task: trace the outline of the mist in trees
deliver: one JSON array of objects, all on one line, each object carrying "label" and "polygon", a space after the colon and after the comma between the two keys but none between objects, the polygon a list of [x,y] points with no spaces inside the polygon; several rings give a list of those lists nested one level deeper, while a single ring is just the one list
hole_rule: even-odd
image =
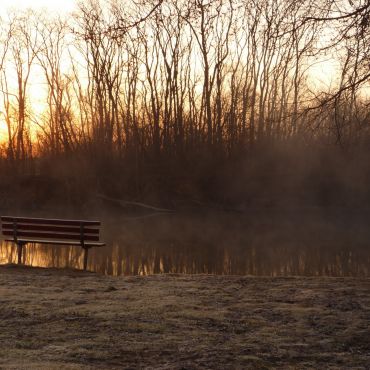
[{"label": "mist in trees", "polygon": [[[179,207],[182,203],[209,204],[239,210],[254,204],[274,205],[287,204],[342,204],[361,202],[368,197],[367,185],[370,181],[370,167],[366,162],[369,152],[369,2],[353,2],[306,0],[298,1],[265,0],[115,1],[81,1],[71,16],[63,18],[30,11],[8,15],[0,23],[0,100],[3,135],[1,154],[2,191],[10,199],[18,193],[26,196],[24,206],[36,208],[47,199],[81,207],[88,207],[91,197],[102,194],[121,199],[142,200],[170,207]],[[329,57],[337,67],[330,81],[318,82],[323,77],[314,73],[314,67]],[[6,208],[13,202],[4,200],[1,207]]]}]

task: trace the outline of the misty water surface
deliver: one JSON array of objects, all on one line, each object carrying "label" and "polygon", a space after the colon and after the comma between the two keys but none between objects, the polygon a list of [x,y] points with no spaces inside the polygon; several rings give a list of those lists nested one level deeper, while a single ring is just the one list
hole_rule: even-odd
[{"label": "misty water surface", "polygon": [[[265,275],[270,276],[286,275],[370,276],[370,234],[368,230],[367,216],[362,213],[351,213],[335,210],[322,212],[314,211],[298,212],[293,210],[284,212],[268,211],[257,211],[242,215],[232,213],[174,214],[140,218],[132,217],[104,217],[102,229],[102,239],[107,243],[107,247],[90,249],[89,254],[88,269],[104,274],[125,275],[164,273]],[[28,265],[51,267],[82,268],[82,251],[80,247],[33,245],[26,245],[23,261]],[[2,242],[0,254],[0,263],[16,262],[16,247],[10,243]]]}]

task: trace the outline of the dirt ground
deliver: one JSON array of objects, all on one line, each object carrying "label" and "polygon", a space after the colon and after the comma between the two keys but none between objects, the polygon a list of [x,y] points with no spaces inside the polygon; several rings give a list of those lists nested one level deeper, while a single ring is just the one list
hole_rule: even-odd
[{"label": "dirt ground", "polygon": [[197,275],[156,275],[144,277],[112,277],[78,271],[8,266],[0,266],[0,369],[199,369],[370,369],[370,279],[350,278],[274,278]]}]

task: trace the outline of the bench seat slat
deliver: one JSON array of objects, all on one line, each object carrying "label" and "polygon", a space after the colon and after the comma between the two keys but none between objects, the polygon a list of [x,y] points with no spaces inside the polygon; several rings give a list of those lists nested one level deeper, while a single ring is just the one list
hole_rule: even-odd
[{"label": "bench seat slat", "polygon": [[4,222],[11,222],[9,223],[17,222],[21,223],[40,224],[54,225],[73,226],[78,226],[82,224],[88,226],[100,226],[100,221],[78,220],[55,219],[37,218],[20,217],[10,216],[1,216],[1,221]]},{"label": "bench seat slat", "polygon": [[[17,223],[16,228],[17,226],[17,231],[28,230],[36,231],[53,232],[75,233],[78,234],[80,233],[80,225],[74,227],[72,226],[61,226],[33,224],[27,224]],[[94,229],[90,227],[83,227],[83,234],[99,234],[99,229]],[[2,223],[2,230],[9,229],[13,230],[15,224],[11,223]]]},{"label": "bench seat slat", "polygon": [[[19,237],[34,238],[42,238],[49,239],[53,238],[62,239],[67,239],[76,240],[80,241],[81,237],[80,234],[75,234],[51,233],[45,232],[47,233],[28,231],[17,231],[17,239],[19,239]],[[95,235],[88,235],[84,234],[83,239],[87,241],[97,241],[99,240],[99,236]],[[3,230],[3,235],[8,236],[14,236],[14,234],[13,230]]]},{"label": "bench seat slat", "polygon": [[[35,239],[19,238],[17,242],[24,243],[47,244],[68,245],[76,245],[81,246],[81,243],[78,241],[58,240],[54,239],[50,240],[46,239]],[[105,243],[99,242],[86,242],[83,244],[87,247],[100,247],[105,246]],[[5,239],[5,241],[10,242],[14,242],[14,240],[12,239]]]}]

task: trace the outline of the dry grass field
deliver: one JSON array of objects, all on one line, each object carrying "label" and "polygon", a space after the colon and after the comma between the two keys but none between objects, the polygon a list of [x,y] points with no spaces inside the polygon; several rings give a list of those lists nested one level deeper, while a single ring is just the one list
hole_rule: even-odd
[{"label": "dry grass field", "polygon": [[198,275],[155,275],[143,277],[113,277],[79,271],[22,267],[3,265],[0,270],[0,369],[7,369],[242,369],[368,369],[370,365],[370,279],[352,278],[308,278],[302,277],[274,278]]}]

